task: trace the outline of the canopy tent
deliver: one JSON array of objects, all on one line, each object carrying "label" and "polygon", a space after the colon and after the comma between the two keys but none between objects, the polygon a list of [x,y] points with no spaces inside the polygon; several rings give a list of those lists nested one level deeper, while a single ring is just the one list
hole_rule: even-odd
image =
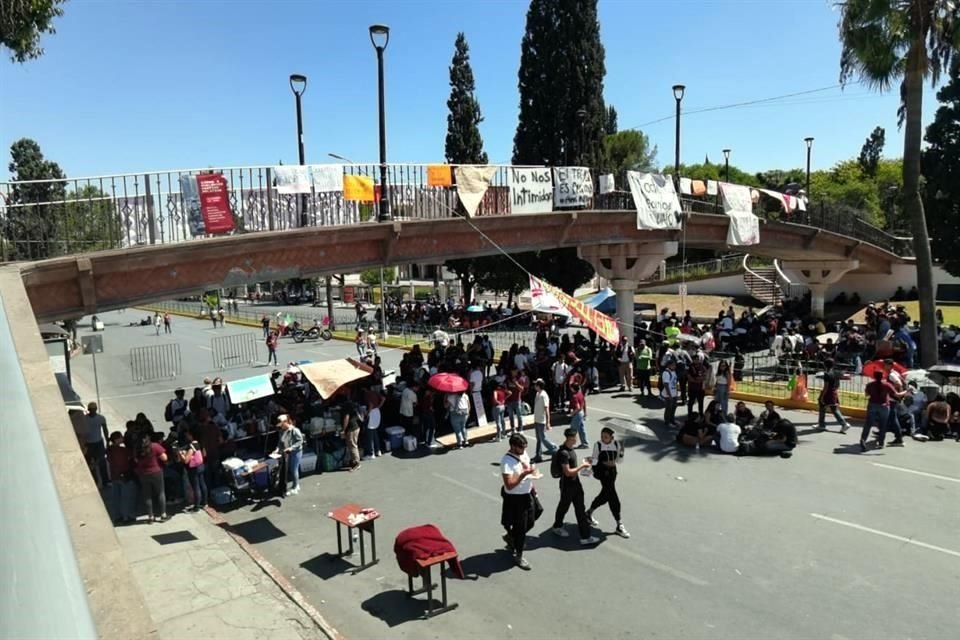
[{"label": "canopy tent", "polygon": [[252,401],[257,399],[274,395],[276,391],[270,375],[265,374],[241,379],[239,380],[228,382],[226,386],[230,401],[234,404],[240,404]]},{"label": "canopy tent", "polygon": [[611,288],[604,288],[585,301],[588,306],[602,313],[611,314],[616,314],[616,294]]},{"label": "canopy tent", "polygon": [[350,358],[305,364],[300,366],[301,372],[311,384],[315,387],[322,398],[326,399],[334,395],[339,388],[347,384],[368,376],[373,372],[372,367]]}]

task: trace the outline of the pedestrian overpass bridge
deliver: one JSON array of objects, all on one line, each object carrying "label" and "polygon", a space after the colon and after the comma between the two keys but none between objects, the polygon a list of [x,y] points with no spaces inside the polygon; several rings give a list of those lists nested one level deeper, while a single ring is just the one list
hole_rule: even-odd
[{"label": "pedestrian overpass bridge", "polygon": [[[150,173],[0,184],[0,343],[7,396],[1,413],[5,443],[1,468],[11,470],[2,486],[6,520],[24,525],[9,536],[7,554],[13,573],[30,579],[23,593],[49,593],[61,605],[45,619],[50,628],[68,628],[78,637],[94,637],[93,621],[101,638],[147,637],[153,627],[68,422],[37,324],[190,294],[217,287],[355,271],[375,266],[413,262],[436,262],[497,252],[485,236],[510,253],[572,246],[622,293],[618,315],[632,314],[632,291],[683,243],[696,248],[725,250],[729,220],[714,200],[684,200],[685,223],[683,232],[638,230],[630,193],[616,192],[593,196],[580,209],[518,215],[511,211],[506,167],[498,168],[474,218],[460,218],[453,186],[431,184],[428,166],[389,165],[387,195],[396,217],[388,222],[366,222],[377,214],[375,205],[362,205],[314,188],[289,194],[267,167]],[[888,274],[894,264],[910,262],[908,245],[850,213],[813,204],[804,213],[761,215],[760,244],[749,247],[750,254],[777,259],[804,278],[814,295],[847,272]],[[213,173],[223,176],[236,229],[228,236],[193,239],[190,230],[192,222],[180,186],[181,178]],[[377,176],[378,165],[342,165],[343,175]],[[25,462],[34,470],[29,475],[18,471]],[[58,549],[58,553],[38,553],[38,549]],[[121,604],[116,601],[117,592],[127,594]]]}]

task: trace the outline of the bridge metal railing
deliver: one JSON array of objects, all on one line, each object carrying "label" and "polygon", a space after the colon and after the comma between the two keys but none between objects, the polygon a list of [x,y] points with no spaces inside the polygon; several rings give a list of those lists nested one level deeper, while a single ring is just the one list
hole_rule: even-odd
[{"label": "bridge metal railing", "polygon": [[[106,249],[185,242],[202,235],[202,225],[198,226],[198,204],[182,187],[184,180],[202,174],[220,174],[225,182],[236,233],[293,229],[308,226],[353,225],[377,220],[379,203],[379,164],[336,164],[346,176],[363,176],[374,180],[374,202],[359,202],[345,199],[343,191],[317,191],[315,186],[306,186],[307,193],[290,193],[288,188],[277,184],[277,168],[264,166],[193,169],[48,180],[0,182],[0,260],[34,260]],[[455,186],[439,186],[429,177],[431,164],[391,164],[387,166],[387,197],[394,217],[407,220],[442,219],[459,215],[460,206]],[[909,254],[909,244],[867,223],[855,209],[821,203],[790,214],[764,211],[758,204],[756,213],[765,219],[814,226],[860,239],[901,255]],[[477,216],[510,215],[510,165],[497,165],[477,211]],[[630,192],[617,191],[605,194],[593,193],[586,208],[606,210],[634,210]],[[683,198],[683,209],[696,213],[723,215],[715,197]]]}]

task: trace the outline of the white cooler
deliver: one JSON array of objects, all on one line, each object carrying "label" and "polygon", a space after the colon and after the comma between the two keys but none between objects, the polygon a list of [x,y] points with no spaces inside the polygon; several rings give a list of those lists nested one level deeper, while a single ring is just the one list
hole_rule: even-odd
[{"label": "white cooler", "polygon": [[417,440],[416,436],[411,435],[407,435],[403,437],[403,449],[408,452],[414,452],[417,448]]}]

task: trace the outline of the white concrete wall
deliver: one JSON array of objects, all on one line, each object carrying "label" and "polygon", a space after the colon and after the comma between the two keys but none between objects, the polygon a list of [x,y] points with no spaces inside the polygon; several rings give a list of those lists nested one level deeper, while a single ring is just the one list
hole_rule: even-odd
[{"label": "white concrete wall", "polygon": [[[907,292],[916,284],[916,268],[912,265],[894,264],[891,274],[848,273],[838,282],[829,286],[825,298],[828,304],[841,292],[845,292],[848,298],[856,291],[864,303],[872,301],[879,301],[891,298],[899,286]],[[960,277],[951,276],[942,267],[934,267],[934,276],[935,286],[942,284],[960,284]],[[795,283],[793,288],[796,295],[802,295],[805,290],[799,283]]]},{"label": "white concrete wall", "polygon": [[[719,277],[696,280],[687,282],[687,295],[709,295],[738,296],[749,295],[744,285],[742,273],[738,273]],[[639,292],[646,293],[678,294],[680,282],[674,282],[670,284],[658,285],[653,284],[649,285],[640,284]]]}]

